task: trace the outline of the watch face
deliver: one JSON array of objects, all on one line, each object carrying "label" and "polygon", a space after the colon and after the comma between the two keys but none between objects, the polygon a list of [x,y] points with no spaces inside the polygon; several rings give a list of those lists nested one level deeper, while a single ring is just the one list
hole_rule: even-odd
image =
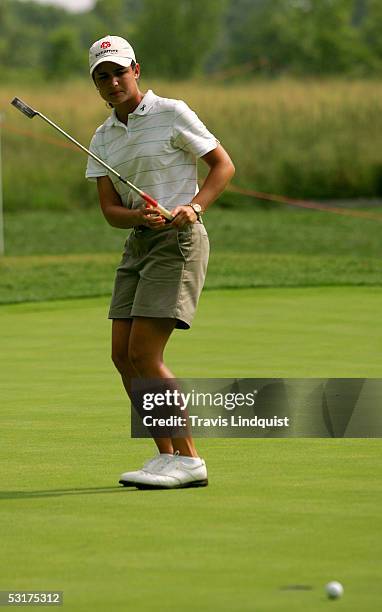
[{"label": "watch face", "polygon": [[200,214],[202,211],[202,209],[200,205],[196,203],[192,205],[192,207],[196,213]]}]

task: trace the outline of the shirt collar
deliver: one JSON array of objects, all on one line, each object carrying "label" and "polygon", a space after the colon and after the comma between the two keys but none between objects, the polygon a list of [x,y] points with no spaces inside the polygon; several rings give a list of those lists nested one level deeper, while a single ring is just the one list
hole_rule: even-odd
[{"label": "shirt collar", "polygon": [[142,99],[140,103],[133,113],[135,115],[146,115],[149,111],[153,105],[157,96],[154,94],[152,90],[148,90]]},{"label": "shirt collar", "polygon": [[[130,114],[142,116],[148,114],[154,103],[157,97],[152,90],[148,90],[135,110]],[[117,126],[122,124],[117,118],[115,109],[114,108],[109,118],[107,119],[106,124],[109,126]]]}]

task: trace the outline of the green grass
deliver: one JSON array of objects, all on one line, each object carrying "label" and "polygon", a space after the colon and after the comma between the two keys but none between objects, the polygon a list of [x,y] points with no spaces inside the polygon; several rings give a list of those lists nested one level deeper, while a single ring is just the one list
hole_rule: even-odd
[{"label": "green grass", "polygon": [[[380,222],[362,218],[343,217],[325,212],[298,210],[282,207],[266,208],[239,198],[235,207],[213,206],[206,215],[206,224],[209,232],[212,250],[206,285],[207,289],[225,288],[342,285],[380,285],[382,281]],[[91,211],[56,212],[52,211],[28,213],[7,214],[5,219],[6,239],[6,257],[0,259],[0,303],[6,303],[103,295],[111,295],[115,267],[119,261],[128,231],[114,229],[107,225],[97,208]],[[375,207],[374,212],[382,211],[382,207]]]},{"label": "green grass", "polygon": [[[379,577],[381,514],[381,490],[380,440],[252,440],[204,439],[197,442],[200,452],[208,461],[210,486],[203,490],[144,492],[118,489],[115,479],[121,471],[140,464],[154,450],[149,440],[129,440],[129,411],[122,387],[109,359],[109,325],[106,298],[4,306],[0,307],[2,403],[1,487],[3,523],[1,589],[59,589],[65,592],[65,607],[71,612],[135,610],[259,610],[312,612],[328,609],[322,585],[335,578],[345,585],[345,597],[334,605],[348,611],[375,611],[382,595]],[[265,289],[205,292],[194,327],[188,332],[176,332],[167,350],[166,361],[179,376],[254,377],[302,377],[381,376],[379,314],[382,304],[381,288],[356,288]],[[282,590],[289,585],[308,585],[311,591]]]}]

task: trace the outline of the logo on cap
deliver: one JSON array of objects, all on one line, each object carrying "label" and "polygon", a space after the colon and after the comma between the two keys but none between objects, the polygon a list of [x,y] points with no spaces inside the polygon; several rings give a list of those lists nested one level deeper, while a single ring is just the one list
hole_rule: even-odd
[{"label": "logo on cap", "polygon": [[107,41],[105,41],[100,44],[102,45],[100,45],[102,49],[106,49],[110,47],[111,47],[111,42]]}]

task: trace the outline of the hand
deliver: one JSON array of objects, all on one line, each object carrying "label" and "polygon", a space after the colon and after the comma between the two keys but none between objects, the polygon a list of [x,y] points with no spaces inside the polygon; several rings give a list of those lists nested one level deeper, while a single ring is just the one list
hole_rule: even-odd
[{"label": "hand", "polygon": [[141,209],[142,220],[140,224],[151,229],[155,230],[159,230],[163,229],[165,225],[165,220],[163,216],[158,213],[158,211],[155,207],[151,206],[147,206]]},{"label": "hand", "polygon": [[197,220],[197,216],[191,206],[187,205],[183,205],[181,206],[177,206],[174,210],[170,211],[174,218],[171,225],[178,227],[176,228],[181,228],[188,224],[194,224]]}]

